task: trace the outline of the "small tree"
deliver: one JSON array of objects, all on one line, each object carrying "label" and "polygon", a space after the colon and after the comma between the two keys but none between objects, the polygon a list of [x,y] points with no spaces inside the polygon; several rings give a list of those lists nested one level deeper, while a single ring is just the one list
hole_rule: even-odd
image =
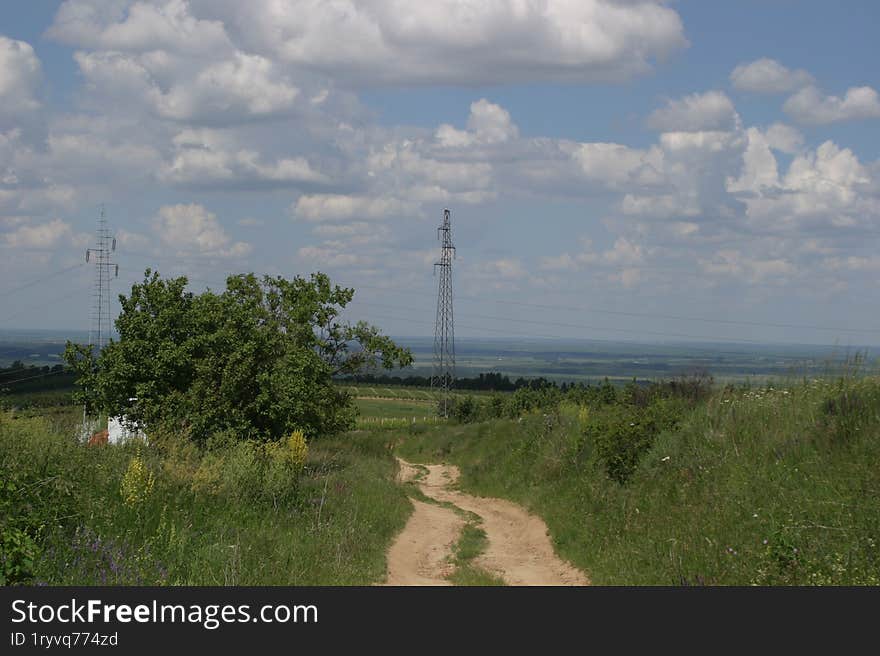
[{"label": "small tree", "polygon": [[387,369],[412,363],[412,355],[364,321],[352,325],[339,320],[339,312],[351,301],[355,290],[332,285],[326,275],[318,273],[306,278],[256,277],[247,273],[228,277],[225,292],[187,293],[185,277],[164,279],[147,268],[143,282],[133,285],[129,297],[120,296],[121,312],[115,323],[119,336],[97,354],[87,347],[68,342],[64,358],[79,373],[77,399],[92,411],[103,410],[149,425],[184,430],[200,442],[215,432],[231,431],[243,439],[277,439],[301,428],[309,438],[338,432],[353,426],[354,409],[349,396],[331,383],[334,375],[354,374],[380,366]]}]

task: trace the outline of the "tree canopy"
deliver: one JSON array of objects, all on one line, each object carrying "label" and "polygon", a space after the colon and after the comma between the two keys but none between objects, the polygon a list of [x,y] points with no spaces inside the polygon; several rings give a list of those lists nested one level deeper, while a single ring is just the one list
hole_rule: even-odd
[{"label": "tree canopy", "polygon": [[333,385],[332,377],[409,365],[413,355],[364,321],[351,324],[340,320],[340,313],[352,299],[355,290],[336,286],[322,273],[291,279],[243,274],[228,277],[225,292],[207,291],[197,294],[187,291],[187,277],[164,279],[147,268],[143,282],[133,285],[129,296],[120,295],[121,311],[115,323],[119,336],[95,354],[90,347],[68,343],[64,359],[79,373],[77,399],[91,410],[122,414],[144,425],[187,430],[195,440],[204,440],[212,434],[229,431],[244,439],[276,439],[298,428],[311,438],[345,430],[352,425],[355,412],[348,394]]}]

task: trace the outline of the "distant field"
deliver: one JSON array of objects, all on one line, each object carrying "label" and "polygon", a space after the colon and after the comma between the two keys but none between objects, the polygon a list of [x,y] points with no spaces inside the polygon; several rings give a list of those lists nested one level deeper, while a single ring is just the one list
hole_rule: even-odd
[{"label": "distant field", "polygon": [[[462,338],[456,340],[456,375],[461,378],[492,372],[508,375],[511,379],[544,377],[557,382],[599,383],[606,377],[614,383],[624,383],[636,378],[641,381],[668,379],[699,370],[709,372],[718,383],[747,381],[758,384],[770,380],[813,378],[840,374],[843,365],[857,353],[864,357],[867,373],[878,373],[878,347],[863,346],[714,343],[646,343],[593,340],[509,339],[486,339]],[[7,366],[17,359],[28,365],[55,365],[62,362],[61,354],[68,338],[82,342],[88,335],[39,331],[0,331],[0,367]],[[433,356],[433,343],[431,338],[396,337],[395,342],[412,350],[415,360],[411,368],[389,372],[394,376],[430,375]],[[431,400],[434,396],[429,388],[394,387],[353,384],[353,393],[358,396]]]},{"label": "distant field", "polygon": [[434,401],[427,400],[423,401],[410,401],[395,399],[379,399],[357,398],[355,403],[362,417],[421,417],[428,415],[436,414],[436,405]]},{"label": "distant field", "polygon": [[357,429],[373,429],[377,428],[394,429],[403,428],[413,424],[428,424],[433,425],[446,421],[437,416],[437,406],[435,401],[429,400],[407,400],[384,398],[357,398],[354,402],[360,413],[356,421]]},{"label": "distant field", "polygon": [[[771,380],[812,378],[840,374],[857,352],[865,360],[867,373],[878,373],[880,352],[876,347],[862,346],[715,343],[646,343],[591,340],[523,339],[464,339],[456,341],[456,372],[459,377],[469,377],[489,371],[507,375],[512,379],[542,377],[558,382],[599,383],[606,377],[614,383],[638,380],[666,380],[697,371],[707,371],[719,383],[747,381],[758,384]],[[411,338],[398,341],[412,350],[416,360],[412,370],[401,374],[427,375],[432,361],[431,340]]]}]

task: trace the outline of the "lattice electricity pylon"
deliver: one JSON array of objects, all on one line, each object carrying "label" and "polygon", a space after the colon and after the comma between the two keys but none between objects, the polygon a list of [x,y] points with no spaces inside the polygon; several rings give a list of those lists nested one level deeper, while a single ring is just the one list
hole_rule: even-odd
[{"label": "lattice electricity pylon", "polygon": [[94,262],[96,268],[95,285],[93,293],[93,305],[89,338],[89,347],[96,346],[98,354],[111,336],[111,303],[110,288],[111,268],[114,268],[114,277],[118,277],[118,264],[110,262],[110,253],[115,251],[116,239],[110,235],[103,206],[102,205],[98,221],[96,247],[86,249],[86,262]]},{"label": "lattice electricity pylon", "polygon": [[434,357],[431,384],[431,389],[437,389],[441,392],[440,413],[447,418],[450,407],[450,394],[455,382],[455,355],[452,278],[452,261],[455,256],[455,249],[451,237],[451,222],[449,209],[444,209],[443,222],[436,233],[441,243],[441,258],[434,266],[435,276],[438,267],[440,268],[433,353]]}]

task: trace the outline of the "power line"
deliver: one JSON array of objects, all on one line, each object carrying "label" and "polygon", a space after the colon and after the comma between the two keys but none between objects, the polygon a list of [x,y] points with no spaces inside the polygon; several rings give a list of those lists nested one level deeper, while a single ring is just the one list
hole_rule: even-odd
[{"label": "power line", "polygon": [[[768,346],[769,344],[760,340],[720,337],[704,335],[686,335],[679,333],[669,333],[654,331],[631,330],[624,328],[606,328],[581,324],[562,323],[550,321],[538,321],[530,319],[519,319],[512,317],[496,317],[478,314],[467,315],[481,319],[486,319],[516,323],[527,323],[564,328],[575,328],[583,330],[597,330],[605,332],[622,332],[638,334],[644,333],[662,337],[672,337],[704,340],[710,342],[721,342],[729,344]],[[497,332],[515,334],[524,337],[545,337],[549,339],[578,339],[573,337],[565,337],[561,335],[547,335],[512,333],[508,331],[476,326],[460,326],[473,330],[484,330],[490,332]],[[407,311],[412,309],[378,303],[372,303],[365,301],[354,301],[366,306],[386,309]],[[807,348],[815,348],[830,345],[822,344],[803,344],[793,343],[789,346]],[[615,340],[590,337],[585,339],[592,341],[615,342]],[[734,351],[721,351],[713,349],[706,349],[706,352],[715,353],[737,353]],[[385,315],[385,318],[396,318]],[[791,357],[779,355],[778,357]]]},{"label": "power line", "polygon": [[[479,303],[491,303],[501,305],[511,305],[541,309],[550,309],[568,311],[581,311],[620,316],[681,321],[692,321],[702,323],[788,329],[797,329],[856,334],[880,334],[880,328],[869,328],[865,329],[808,324],[801,324],[782,322],[766,322],[743,320],[714,318],[683,315],[615,310],[600,307],[577,305],[558,305],[482,298],[466,295],[456,294],[456,300]],[[409,295],[423,297],[423,293],[359,282],[355,284],[338,283],[347,287],[375,289]],[[187,276],[189,281],[210,284],[226,284],[213,281],[195,279]],[[675,271],[658,267],[638,267],[658,271]],[[175,262],[174,258],[157,258]],[[135,255],[135,257],[149,258],[147,256]],[[556,293],[568,293],[556,290]]]},{"label": "power line", "polygon": [[[525,333],[501,329],[459,324],[459,327],[471,330],[487,332],[525,338],[567,340],[574,340],[578,338],[554,334],[547,334]],[[728,351],[688,345],[688,351],[701,352],[713,355],[745,355],[739,351]],[[816,361],[815,357],[807,358],[794,354],[760,353],[763,357],[798,361],[811,360]],[[430,321],[387,315],[383,317],[391,320],[430,325]],[[627,342],[623,340],[615,340],[604,338],[591,338],[585,338],[585,341],[616,344],[624,343],[639,344],[639,342]],[[807,349],[821,347],[828,347],[828,345],[798,344],[793,344],[789,346]],[[663,346],[654,344],[650,346]],[[759,345],[766,345],[764,342]]]},{"label": "power line", "polygon": [[55,271],[11,289],[0,292],[0,297],[9,295],[50,279],[54,277],[73,270],[80,267],[84,266],[84,263],[77,263],[77,264]]},{"label": "power line", "polygon": [[[879,334],[880,329],[862,329],[803,324],[766,322],[702,317],[681,315],[615,310],[590,306],[570,306],[491,299],[465,295],[456,295],[456,299],[467,302],[484,304],[489,303],[530,308],[569,311],[579,311],[638,318],[661,319],[680,321],[692,321],[711,324],[810,330],[856,334]],[[715,335],[694,334],[665,331],[637,330],[625,328],[603,327],[572,323],[522,319],[510,317],[470,314],[471,317],[508,322],[524,323],[609,332],[619,332],[650,335],[664,337],[705,340],[711,342],[721,342],[764,345],[768,345],[767,341],[745,338],[720,337]],[[424,293],[383,286],[364,283],[349,284],[342,282],[337,284],[348,287],[372,289],[423,298]],[[410,311],[413,309],[362,301],[356,296],[353,302],[375,307],[383,307],[396,310]],[[210,284],[226,284],[216,281],[195,279],[187,277],[189,281]],[[792,346],[809,348],[822,345],[791,343]],[[571,339],[555,335],[547,338],[562,339]],[[482,328],[469,326],[468,329],[483,330]],[[490,332],[499,332],[492,329],[484,329]]]},{"label": "power line", "polygon": [[[70,292],[82,290],[85,286],[82,281],[78,281],[73,287],[68,287],[66,291],[62,294],[54,297],[46,301],[37,304],[33,304],[22,308],[17,311],[7,315],[0,319],[0,323],[4,323],[21,315],[28,311],[45,308],[64,300],[75,300]],[[92,282],[88,282],[87,285],[91,286]]]},{"label": "power line", "polygon": [[[516,323],[526,323],[605,332],[639,334],[682,339],[696,339],[715,343],[750,344],[765,346],[770,345],[765,341],[746,338],[736,338],[697,334],[629,329],[625,328],[590,326],[591,325],[476,314],[468,314],[472,317]],[[456,295],[456,299],[478,303],[489,303],[547,309],[592,311],[603,313],[652,318],[673,318],[673,315],[664,315],[596,309],[582,306],[566,306],[486,299],[477,297]],[[776,324],[756,322],[676,316],[676,320],[700,320],[710,323],[737,325],[815,329],[834,331],[838,328],[788,324]],[[468,329],[524,337],[532,337],[554,339],[574,339],[566,336],[515,332],[474,326],[460,326]],[[408,295],[424,297],[422,293],[382,286],[360,283],[348,285],[342,281],[342,286],[383,290]],[[356,296],[353,302],[372,307],[405,311],[412,311],[412,307],[403,307],[365,301]],[[790,343],[794,347],[806,348],[827,347],[832,345],[822,344]],[[731,354],[742,355],[738,352],[714,349],[702,349],[707,353],[716,354]],[[841,329],[841,332],[866,333],[876,333],[880,330]],[[210,284],[225,284],[218,281],[193,279],[187,276],[188,281]],[[763,354],[768,357],[793,358],[791,354]],[[596,338],[585,338],[594,341],[613,343],[619,340]],[[415,320],[398,318],[398,320],[413,322]],[[688,345],[693,350],[702,350],[695,346]]]},{"label": "power line", "polygon": [[44,373],[39,375],[31,376],[2,383],[3,387],[10,385],[18,383],[36,379],[64,373],[72,373],[68,370],[63,369]]},{"label": "power line", "polygon": [[[843,332],[865,334],[873,334],[880,333],[880,329],[861,329],[815,325],[763,322],[742,320],[718,319],[681,315],[669,315],[654,313],[623,311],[613,310],[588,306],[567,306],[481,298],[467,295],[456,295],[457,300],[479,303],[491,303],[501,305],[511,305],[541,309],[551,309],[569,311],[579,311],[644,318],[663,319],[759,327],[766,327],[817,330],[833,332]],[[351,286],[386,291],[415,296],[424,296],[420,293],[389,287],[360,283]]]},{"label": "power line", "polygon": [[[706,340],[711,341],[731,341],[745,343],[767,344],[763,341],[744,338],[732,338],[713,336],[666,332],[609,327],[600,327],[582,324],[567,323],[544,320],[533,320],[508,317],[475,314],[469,313],[469,317],[518,323],[524,323],[585,330],[593,330],[609,332],[622,332],[634,334],[648,334],[657,336]],[[405,308],[380,304],[369,304],[378,307],[383,307],[396,310],[401,310]]]},{"label": "power line", "polygon": [[[709,341],[727,341],[741,343],[750,343],[766,345],[765,341],[746,338],[738,338],[655,331],[640,329],[632,329],[613,327],[604,327],[551,321],[547,320],[533,320],[508,317],[485,315],[469,313],[469,317],[518,323],[525,323],[586,330],[594,330],[608,332],[622,332],[634,334],[645,334],[657,336],[704,340]],[[365,303],[377,307],[383,307],[395,310],[404,310],[400,307],[373,303]]]}]

